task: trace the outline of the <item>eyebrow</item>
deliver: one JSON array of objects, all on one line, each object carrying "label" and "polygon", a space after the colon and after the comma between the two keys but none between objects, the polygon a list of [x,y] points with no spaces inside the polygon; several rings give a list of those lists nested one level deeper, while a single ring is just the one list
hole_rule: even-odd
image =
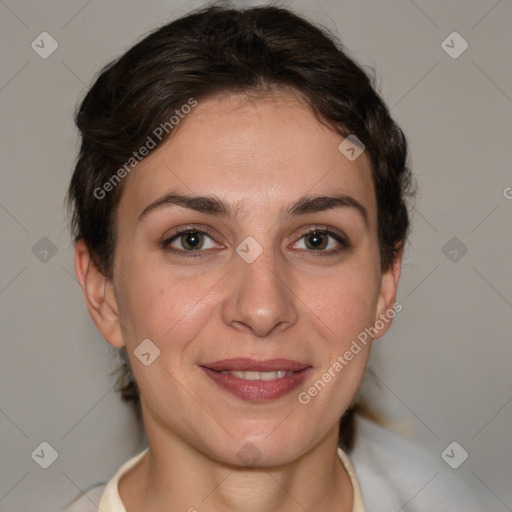
[{"label": "eyebrow", "polygon": [[[194,196],[171,192],[159,198],[147,206],[141,213],[138,220],[140,221],[152,212],[156,211],[169,206],[175,205],[202,213],[218,216],[231,220],[235,218],[240,207],[226,203],[216,196]],[[359,213],[368,228],[368,214],[366,208],[357,200],[351,196],[344,194],[336,194],[331,196],[302,196],[296,201],[290,204],[282,213],[283,218],[325,211],[336,208],[349,208]]]}]

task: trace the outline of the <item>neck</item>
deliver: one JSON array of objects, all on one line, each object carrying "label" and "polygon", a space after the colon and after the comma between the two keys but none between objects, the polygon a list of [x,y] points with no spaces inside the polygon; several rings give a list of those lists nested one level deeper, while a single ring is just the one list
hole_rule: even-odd
[{"label": "neck", "polygon": [[317,444],[296,460],[284,465],[264,468],[246,468],[224,464],[209,457],[195,448],[156,421],[146,421],[146,432],[150,448],[145,456],[119,480],[119,493],[127,512],[154,510],[201,512],[274,512],[278,510],[284,512],[352,512],[353,491],[350,479],[337,453],[338,424]]}]

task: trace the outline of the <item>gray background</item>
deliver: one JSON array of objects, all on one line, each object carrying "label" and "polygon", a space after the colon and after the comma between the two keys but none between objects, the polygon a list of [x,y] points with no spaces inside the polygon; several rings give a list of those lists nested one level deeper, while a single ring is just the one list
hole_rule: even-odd
[{"label": "gray background", "polygon": [[[387,335],[376,343],[364,389],[372,404],[392,421],[392,427],[422,442],[437,456],[454,440],[468,451],[470,457],[455,471],[471,485],[490,512],[512,510],[512,381],[511,362],[512,302],[511,172],[512,108],[511,39],[512,3],[504,0],[440,1],[412,0],[362,1],[321,0],[286,3],[339,34],[358,62],[377,68],[379,89],[410,141],[412,161],[420,192],[414,208],[412,242],[407,248],[398,299],[404,306]],[[149,30],[203,3],[155,0],[147,1],[46,1],[0,0],[2,73],[0,81],[2,184],[0,196],[0,225],[2,236],[0,279],[1,339],[0,452],[0,509],[5,512],[56,510],[92,484],[107,480],[144,442],[130,410],[113,392],[114,378],[107,375],[117,366],[117,354],[98,334],[87,312],[74,274],[73,253],[62,203],[78,146],[72,116],[74,107],[101,66],[124,51]],[[58,459],[45,471],[35,463],[30,454],[45,440],[58,451]],[[58,42],[58,49],[45,60],[30,47],[44,30]],[[470,44],[458,58],[451,58],[441,44],[455,30]],[[454,52],[461,48],[460,41],[447,39]]]}]

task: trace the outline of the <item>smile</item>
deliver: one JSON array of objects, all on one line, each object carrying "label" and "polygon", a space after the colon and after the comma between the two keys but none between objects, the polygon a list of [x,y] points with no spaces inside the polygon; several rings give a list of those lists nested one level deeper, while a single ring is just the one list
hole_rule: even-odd
[{"label": "smile", "polygon": [[275,359],[262,361],[246,358],[237,358],[209,363],[199,366],[206,374],[222,391],[226,391],[244,400],[254,402],[263,402],[278,399],[293,391],[304,381],[312,369],[310,365],[286,359]]}]

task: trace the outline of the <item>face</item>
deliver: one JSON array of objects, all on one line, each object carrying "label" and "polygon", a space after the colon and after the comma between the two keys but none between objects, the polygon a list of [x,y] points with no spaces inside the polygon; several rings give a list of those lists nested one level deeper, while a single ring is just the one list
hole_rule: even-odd
[{"label": "face", "polygon": [[[292,96],[276,95],[252,101],[239,94],[200,101],[169,139],[140,163],[127,179],[116,215],[117,235],[114,268],[112,310],[122,328],[116,332],[97,325],[112,345],[126,345],[141,393],[146,428],[156,425],[216,460],[241,465],[240,450],[252,442],[262,458],[254,464],[271,465],[293,461],[336,429],[341,416],[355,395],[368,360],[371,337],[365,345],[357,338],[394,304],[398,275],[396,269],[381,273],[377,237],[377,211],[370,167],[365,152],[352,162],[337,148],[344,139],[317,121],[309,108]],[[146,366],[134,354],[143,340],[149,340],[150,364]],[[190,201],[196,195],[208,200]],[[176,202],[177,194],[187,197]],[[154,345],[161,351],[156,358]],[[389,323],[375,337],[381,336]]]}]

